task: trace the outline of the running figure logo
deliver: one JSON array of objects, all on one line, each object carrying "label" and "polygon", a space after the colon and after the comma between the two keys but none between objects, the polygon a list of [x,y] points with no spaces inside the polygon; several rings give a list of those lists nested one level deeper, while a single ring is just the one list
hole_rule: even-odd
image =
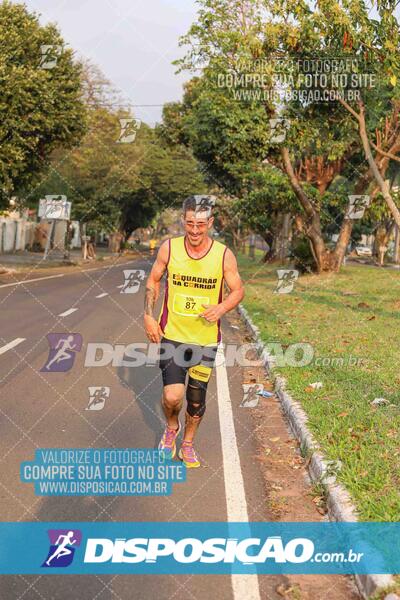
[{"label": "running figure logo", "polygon": [[242,384],[243,392],[243,399],[239,407],[249,408],[253,408],[258,406],[260,395],[263,391],[263,384],[256,383],[254,384]]},{"label": "running figure logo", "polygon": [[67,372],[72,368],[75,358],[75,353],[80,351],[82,346],[82,335],[75,333],[53,333],[46,335],[50,346],[49,355],[46,363],[41,370],[41,372]]},{"label": "running figure logo", "polygon": [[141,125],[141,121],[137,119],[131,118],[120,118],[120,135],[116,143],[131,143],[135,140],[137,132]]},{"label": "running figure logo", "polygon": [[80,546],[82,539],[82,532],[79,530],[56,529],[52,530],[48,530],[48,534],[50,541],[50,546],[47,557],[41,566],[44,567],[51,567],[56,568],[69,566],[73,560],[76,547]]},{"label": "running figure logo", "polygon": [[125,281],[120,293],[124,293],[131,294],[137,293],[139,290],[141,281],[143,281],[145,277],[145,270],[123,270]]},{"label": "running figure logo", "polygon": [[270,118],[269,122],[271,134],[270,135],[270,142],[274,144],[278,144],[284,142],[286,138],[286,134],[290,127],[290,120],[283,118]]},{"label": "running figure logo", "polygon": [[57,65],[57,61],[62,52],[62,46],[52,45],[41,45],[41,54],[39,67],[43,69],[53,69]]},{"label": "running figure logo", "polygon": [[89,394],[89,400],[87,408],[84,410],[91,410],[95,411],[102,410],[104,407],[106,399],[108,399],[110,395],[110,388],[105,386],[88,386]]},{"label": "running figure logo", "polygon": [[353,220],[360,219],[363,217],[365,210],[369,207],[370,201],[370,196],[366,195],[349,195],[349,204],[347,212],[346,217]]},{"label": "running figure logo", "polygon": [[295,282],[297,281],[299,274],[299,270],[287,269],[278,269],[277,272],[278,278],[278,282],[276,287],[274,291],[275,293],[284,294],[290,293],[293,290]]}]

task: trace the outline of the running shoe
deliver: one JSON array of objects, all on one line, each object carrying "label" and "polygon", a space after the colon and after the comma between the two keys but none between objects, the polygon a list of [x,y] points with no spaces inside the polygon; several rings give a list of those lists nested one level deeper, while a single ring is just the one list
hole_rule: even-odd
[{"label": "running shoe", "polygon": [[179,425],[177,430],[171,428],[166,426],[162,437],[160,442],[158,446],[158,449],[163,451],[164,457],[168,460],[172,460],[176,453],[176,439],[178,435],[181,430],[181,424],[179,420],[178,421]]},{"label": "running shoe", "polygon": [[191,442],[183,441],[181,448],[178,455],[179,457],[184,463],[187,468],[195,468],[200,467],[200,462]]}]

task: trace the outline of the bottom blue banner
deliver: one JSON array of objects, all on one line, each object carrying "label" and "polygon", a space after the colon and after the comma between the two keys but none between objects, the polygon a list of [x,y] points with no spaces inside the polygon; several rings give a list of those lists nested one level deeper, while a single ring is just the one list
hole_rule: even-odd
[{"label": "bottom blue banner", "polygon": [[76,522],[22,523],[0,523],[0,574],[188,574],[356,574],[391,574],[400,572],[400,523],[313,523],[307,522],[285,523],[259,522],[245,523],[201,522],[184,523],[106,522]]}]

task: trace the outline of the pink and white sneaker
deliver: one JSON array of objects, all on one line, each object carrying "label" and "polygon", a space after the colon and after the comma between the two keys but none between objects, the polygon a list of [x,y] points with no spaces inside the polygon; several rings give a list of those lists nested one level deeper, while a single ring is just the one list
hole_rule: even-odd
[{"label": "pink and white sneaker", "polygon": [[159,450],[163,451],[165,459],[169,460],[173,459],[176,453],[176,439],[178,435],[181,430],[181,424],[179,420],[178,421],[179,425],[177,430],[171,428],[167,425],[165,428],[164,432],[158,447]]},{"label": "pink and white sneaker", "polygon": [[181,448],[178,455],[179,457],[184,463],[187,468],[195,468],[200,467],[200,462],[191,442],[183,441]]}]

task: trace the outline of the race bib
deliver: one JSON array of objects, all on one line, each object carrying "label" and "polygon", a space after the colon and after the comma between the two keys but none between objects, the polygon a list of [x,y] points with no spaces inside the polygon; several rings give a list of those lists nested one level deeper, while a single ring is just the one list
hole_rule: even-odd
[{"label": "race bib", "polygon": [[210,303],[208,297],[195,296],[186,294],[175,294],[173,304],[173,312],[178,315],[196,317],[206,309],[201,305]]}]

